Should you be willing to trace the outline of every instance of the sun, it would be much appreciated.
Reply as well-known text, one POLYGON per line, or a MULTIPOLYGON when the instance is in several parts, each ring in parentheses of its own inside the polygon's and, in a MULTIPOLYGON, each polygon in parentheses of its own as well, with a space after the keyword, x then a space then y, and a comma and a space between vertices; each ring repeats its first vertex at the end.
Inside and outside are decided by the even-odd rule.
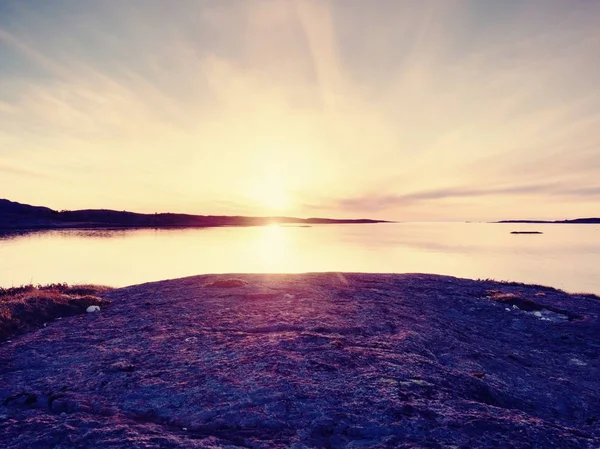
POLYGON ((270 186, 264 188, 257 197, 257 202, 261 205, 263 209, 270 211, 276 212, 280 211, 284 211, 290 208, 290 200, 288 195, 286 191, 282 189, 279 189, 275 186, 270 186))
POLYGON ((291 201, 285 181, 281 176, 276 176, 273 172, 263 176, 256 180, 252 187, 248 190, 253 203, 260 209, 265 212, 272 213, 282 212, 291 208, 291 201))

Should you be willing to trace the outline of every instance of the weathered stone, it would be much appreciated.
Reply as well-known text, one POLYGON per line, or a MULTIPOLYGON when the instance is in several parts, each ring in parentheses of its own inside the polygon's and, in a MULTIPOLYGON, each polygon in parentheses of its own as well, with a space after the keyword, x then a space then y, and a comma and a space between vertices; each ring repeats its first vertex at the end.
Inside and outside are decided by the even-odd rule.
POLYGON ((150 448, 393 448, 436 447, 585 448, 600 447, 600 299, 587 295, 571 295, 549 288, 424 275, 311 274, 307 275, 236 275, 235 283, 227 276, 201 276, 124 288, 107 294, 113 304, 94 319, 66 318, 0 346, 0 446, 13 449, 69 447, 150 448), (533 315, 538 310, 549 322, 533 315))

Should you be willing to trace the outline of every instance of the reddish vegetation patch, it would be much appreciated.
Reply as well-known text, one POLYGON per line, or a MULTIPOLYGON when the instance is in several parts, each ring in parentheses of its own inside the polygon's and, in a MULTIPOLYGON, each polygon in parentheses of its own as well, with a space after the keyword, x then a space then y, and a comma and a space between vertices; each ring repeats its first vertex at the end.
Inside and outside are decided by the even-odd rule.
POLYGON ((54 284, 45 286, 34 286, 30 285, 5 289, 0 289, 0 341, 4 341, 13 335, 40 327, 45 323, 54 319, 83 313, 91 305, 105 306, 111 302, 94 295, 106 292, 111 289, 106 287, 92 286, 69 286, 65 284, 54 284))
MULTIPOLYGON (((567 310, 550 305, 545 305, 527 298, 521 294, 508 292, 509 293, 504 293, 497 290, 490 290, 488 293, 488 298, 494 301, 511 306, 515 306, 522 310, 530 312, 541 311, 545 310, 565 316, 570 320, 583 319, 582 315, 578 314, 572 313, 567 310)), ((545 293, 536 292, 533 296, 539 298, 546 296, 545 293)))

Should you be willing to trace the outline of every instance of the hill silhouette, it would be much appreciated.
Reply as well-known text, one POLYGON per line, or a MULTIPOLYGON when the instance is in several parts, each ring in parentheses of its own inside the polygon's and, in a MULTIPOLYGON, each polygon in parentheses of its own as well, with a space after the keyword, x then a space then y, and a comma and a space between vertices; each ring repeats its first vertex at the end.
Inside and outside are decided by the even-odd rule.
POLYGON ((117 227, 204 227, 227 226, 256 226, 272 224, 365 224, 387 222, 383 220, 359 219, 302 218, 280 216, 272 217, 228 216, 212 215, 199 215, 168 213, 147 214, 103 209, 92 209, 68 211, 58 211, 45 207, 27 205, 5 199, 0 199, 0 229, 29 229, 62 228, 117 227))
POLYGON ((576 219, 558 220, 554 221, 542 220, 503 220, 495 223, 521 223, 528 224, 526 223, 535 224, 600 224, 600 218, 578 218, 576 219))

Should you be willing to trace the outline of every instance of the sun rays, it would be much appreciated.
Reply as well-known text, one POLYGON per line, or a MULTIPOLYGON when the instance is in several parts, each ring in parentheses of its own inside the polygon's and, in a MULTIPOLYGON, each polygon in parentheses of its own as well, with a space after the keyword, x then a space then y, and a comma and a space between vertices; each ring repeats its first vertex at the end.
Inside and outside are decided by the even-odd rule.
POLYGON ((284 213, 345 216, 367 213, 390 219, 499 218, 526 210, 543 219, 559 207, 570 215, 588 215, 599 198, 597 157, 600 95, 596 81, 600 68, 592 59, 600 34, 592 19, 600 14, 600 4, 579 2, 574 8, 532 0, 525 5, 503 4, 492 14, 468 1, 418 3, 298 0, 269 3, 253 0, 212 3, 210 7, 183 0, 169 10, 174 20, 159 20, 164 11, 157 5, 144 7, 144 15, 137 14, 135 2, 128 6, 98 2, 81 9, 76 22, 63 9, 41 12, 13 4, 0 19, 0 187, 6 196, 26 202, 46 204, 59 208, 110 207, 152 212, 164 210, 198 213, 284 213), (466 185, 471 192, 515 190, 490 206, 484 195, 451 196, 466 185), (534 185, 568 185, 563 191, 525 188, 534 185), (383 201, 379 198, 419 198, 409 202, 383 201), (438 197, 423 199, 431 191, 442 192, 438 197))

